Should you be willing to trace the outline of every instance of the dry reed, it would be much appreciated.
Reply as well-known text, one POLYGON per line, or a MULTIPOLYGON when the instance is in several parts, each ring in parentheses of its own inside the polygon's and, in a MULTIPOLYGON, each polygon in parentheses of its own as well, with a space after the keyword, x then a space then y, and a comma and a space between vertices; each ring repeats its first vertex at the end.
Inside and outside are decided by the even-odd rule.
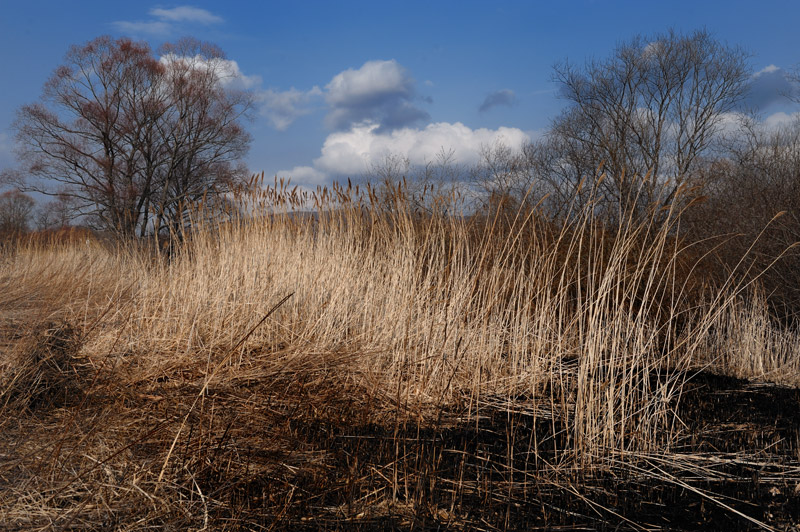
MULTIPOLYGON (((481 519, 463 509, 476 502, 494 507, 534 500, 546 514, 543 491, 573 492, 570 479, 599 476, 669 453, 686 432, 676 413, 689 370, 708 367, 739 376, 797 382, 798 334, 775 329, 766 318, 766 308, 732 277, 724 286, 697 294, 690 250, 680 240, 678 207, 608 224, 598 219, 591 203, 556 221, 535 208, 458 217, 443 207, 456 198, 443 199, 422 212, 398 189, 339 187, 304 196, 278 183, 246 198, 248 214, 223 222, 204 214, 167 259, 139 249, 106 247, 94 242, 22 246, 2 257, 0 319, 4 355, 0 375, 3 440, 0 462, 0 520, 13 528, 108 528, 280 526, 299 527, 310 519, 324 528, 357 523, 385 527, 389 515, 401 525, 419 519, 477 528, 481 519), (500 415, 506 432, 494 434, 503 451, 484 436, 500 415)), ((492 526, 510 527, 510 507, 492 526)))

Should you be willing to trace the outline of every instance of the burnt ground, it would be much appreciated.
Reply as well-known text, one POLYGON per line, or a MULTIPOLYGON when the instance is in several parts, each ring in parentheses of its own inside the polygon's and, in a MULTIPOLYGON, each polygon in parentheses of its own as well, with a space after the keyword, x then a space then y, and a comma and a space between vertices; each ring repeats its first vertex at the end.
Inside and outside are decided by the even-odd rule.
POLYGON ((687 376, 676 418, 681 436, 666 453, 618 456, 590 469, 575 467, 576 459, 565 452, 568 431, 555 419, 486 406, 477 418, 458 411, 419 414, 377 398, 330 368, 225 380, 201 394, 203 376, 182 370, 145 382, 124 382, 124 367, 108 374, 73 356, 69 342, 48 338, 30 370, 13 382, 29 382, 35 393, 5 395, 18 410, 5 409, 0 441, 0 529, 111 530, 519 530, 800 530, 800 390, 700 373, 687 376))
MULTIPOLYGON (((367 481, 369 468, 389 474, 388 464, 394 464, 402 480, 394 496, 397 506, 384 506, 380 518, 358 519, 371 513, 367 508, 345 521, 314 509, 314 502, 301 511, 302 504, 292 508, 305 516, 293 521, 289 511, 283 524, 290 529, 394 529, 554 530, 800 530, 800 390, 771 385, 753 384, 743 380, 703 373, 689 375, 677 415, 684 425, 682 438, 668 454, 636 457, 590 473, 557 469, 551 461, 559 445, 558 428, 550 421, 538 421, 524 415, 487 411, 478 425, 437 428, 402 427, 393 433, 377 426, 338 426, 324 423, 297 428, 313 441, 329 440, 343 469, 362 469, 361 482, 367 481), (535 440, 537 452, 531 457, 531 442, 535 440)), ((338 500, 328 507, 342 508, 343 500, 338 500)))

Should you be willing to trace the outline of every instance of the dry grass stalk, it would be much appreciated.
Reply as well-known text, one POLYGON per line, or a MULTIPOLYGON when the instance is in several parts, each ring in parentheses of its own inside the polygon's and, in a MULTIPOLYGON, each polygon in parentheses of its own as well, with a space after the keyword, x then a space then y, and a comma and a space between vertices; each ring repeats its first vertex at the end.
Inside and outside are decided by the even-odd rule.
POLYGON ((5 357, 0 375, 4 426, 16 423, 16 451, 1 461, 0 520, 19 526, 75 526, 90 523, 129 528, 251 522, 283 523, 295 509, 295 494, 322 490, 337 504, 309 503, 319 518, 324 506, 332 519, 405 515, 428 504, 432 493, 451 493, 451 502, 426 509, 430 515, 464 525, 472 522, 455 511, 465 496, 513 499, 543 480, 596 475, 625 463, 668 452, 683 430, 675 415, 687 369, 714 363, 722 371, 780 379, 797 374, 799 337, 770 328, 758 303, 744 307, 734 282, 704 306, 686 272, 687 250, 675 236, 680 213, 659 211, 609 227, 595 217, 592 204, 559 222, 534 209, 507 215, 452 216, 444 199, 424 214, 412 208, 401 187, 389 194, 340 186, 305 196, 277 184, 247 198, 250 215, 219 223, 205 214, 167 260, 136 250, 107 248, 91 242, 52 247, 30 244, 3 256, 0 312, 13 356, 5 357), (463 477, 484 446, 455 435, 457 425, 480 427, 500 412, 507 417, 504 455, 488 454, 503 480, 463 477), (358 439, 351 458, 337 455, 328 445, 345 426, 386 432, 377 443, 358 439), (352 472, 346 488, 331 476, 344 460, 352 472), (365 470, 354 457, 368 447, 378 461, 365 470), (439 478, 436 468, 451 461, 461 477, 439 478), (62 333, 42 332, 44 323, 60 323, 62 333), (272 314, 271 307, 288 293, 295 295, 272 314), (121 505, 146 515, 138 523, 121 505), (31 333, 12 336, 22 322, 31 333), (53 389, 72 400, 56 402, 53 389), (297 210, 312 205, 316 214, 297 210))

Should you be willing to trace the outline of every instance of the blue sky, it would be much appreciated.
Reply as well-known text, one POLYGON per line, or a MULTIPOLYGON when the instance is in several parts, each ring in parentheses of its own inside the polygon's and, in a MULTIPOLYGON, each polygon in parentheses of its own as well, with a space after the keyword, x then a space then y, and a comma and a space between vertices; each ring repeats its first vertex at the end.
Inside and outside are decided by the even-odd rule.
POLYGON ((778 93, 788 85, 783 76, 800 62, 800 1, 611 1, 589 0, 537 2, 484 1, 322 2, 217 2, 161 3, 105 1, 55 2, 3 2, 0 29, 0 170, 13 165, 11 124, 17 107, 36 100, 49 74, 59 65, 68 47, 107 34, 147 40, 154 48, 187 34, 220 45, 258 99, 258 114, 249 127, 254 139, 247 163, 253 171, 293 176, 295 183, 313 185, 329 182, 333 175, 359 175, 386 153, 398 153, 416 162, 432 159, 437 151, 455 149, 459 160, 472 162, 480 145, 500 140, 513 144, 540 134, 563 106, 551 81, 552 65, 564 59, 580 63, 588 58, 606 58, 617 44, 639 33, 649 35, 672 28, 684 32, 705 28, 721 41, 742 46, 750 53, 753 72, 761 72, 750 100, 766 118, 778 119, 794 110, 778 93))

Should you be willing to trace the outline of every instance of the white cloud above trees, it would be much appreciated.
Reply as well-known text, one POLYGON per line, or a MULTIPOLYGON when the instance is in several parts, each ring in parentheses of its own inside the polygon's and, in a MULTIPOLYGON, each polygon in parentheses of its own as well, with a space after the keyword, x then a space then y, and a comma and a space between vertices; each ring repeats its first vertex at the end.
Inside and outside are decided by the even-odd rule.
POLYGON ((417 101, 424 101, 417 94, 415 81, 406 68, 394 60, 374 60, 365 63, 357 69, 351 68, 336 74, 323 89, 317 86, 305 91, 293 87, 284 91, 273 88, 256 90, 256 98, 260 102, 262 114, 267 117, 273 127, 278 130, 286 130, 298 117, 311 113, 318 106, 317 99, 322 97, 328 109, 324 122, 329 129, 337 131, 349 131, 354 125, 365 124, 376 125, 381 133, 425 123, 430 119, 429 113, 417 106, 417 101))
MULTIPOLYGON (((422 125, 430 120, 430 115, 417 104, 431 100, 417 96, 416 82, 407 69, 394 60, 371 60, 356 68, 349 68, 338 73, 322 88, 315 86, 307 90, 291 87, 287 91, 272 86, 264 87, 261 76, 244 74, 236 61, 224 59, 184 58, 167 56, 161 58, 162 63, 191 60, 200 64, 206 64, 220 73, 222 83, 228 87, 252 91, 260 112, 277 131, 285 131, 300 117, 311 113, 325 105, 328 109, 323 123, 330 129, 336 131, 347 131, 359 124, 377 125, 378 132, 383 133, 408 127, 422 125)), ((223 18, 207 10, 188 5, 169 8, 154 7, 148 11, 149 18, 145 20, 117 21, 112 24, 119 30, 128 34, 168 37, 187 25, 201 25, 206 26, 223 23, 223 18)))
POLYGON ((144 34, 158 36, 166 36, 173 32, 173 26, 167 22, 154 20, 148 21, 116 21, 112 24, 121 32, 133 35, 140 35, 144 34))
POLYGON ((310 91, 301 91, 293 87, 286 91, 280 91, 273 89, 260 90, 256 94, 256 98, 259 103, 262 115, 266 116, 273 127, 279 131, 284 131, 298 118, 313 112, 312 102, 323 94, 320 88, 315 86, 310 91))
POLYGON ((297 166, 289 170, 280 171, 277 173, 278 177, 282 177, 290 179, 292 184, 308 187, 314 187, 320 185, 326 185, 329 181, 329 176, 324 172, 309 166, 297 166))
POLYGON ((788 76, 787 71, 775 65, 771 64, 752 75, 744 102, 745 107, 757 111, 762 111, 775 104, 789 104, 788 95, 796 94, 797 86, 788 76))
POLYGON ((129 21, 116 21, 111 23, 121 32, 137 35, 167 36, 175 33, 185 25, 198 25, 208 26, 224 22, 223 18, 204 9, 185 5, 168 9, 160 8, 152 8, 148 12, 151 18, 147 20, 129 21))
MULTIPOLYGON (((368 61, 358 68, 351 68, 338 73, 322 88, 315 86, 309 90, 264 88, 261 76, 245 74, 235 60, 219 59, 163 57, 162 62, 189 60, 216 70, 222 77, 222 82, 231 87, 252 90, 260 112, 276 130, 284 131, 300 117, 326 107, 325 123, 332 131, 324 141, 318 156, 311 165, 301 165, 277 172, 278 177, 290 178, 293 184, 309 187, 328 184, 335 179, 349 177, 360 178, 391 156, 401 157, 412 165, 424 165, 435 160, 441 152, 452 153, 451 163, 461 165, 476 164, 484 147, 502 143, 516 149, 531 138, 529 134, 517 128, 473 129, 459 122, 424 123, 430 120, 429 114, 415 105, 422 100, 417 94, 415 81, 407 69, 394 60, 368 61)), ((504 90, 491 100, 490 105, 504 105, 514 101, 513 91, 504 90)))
MULTIPOLYGON (((263 113, 276 129, 285 129, 298 117, 308 113, 313 97, 323 97, 328 109, 324 124, 334 131, 328 135, 312 165, 299 166, 277 172, 278 177, 290 178, 295 185, 313 186, 328 184, 334 179, 350 177, 358 178, 366 175, 388 157, 396 156, 408 161, 412 165, 423 165, 434 161, 441 152, 452 153, 451 163, 469 166, 478 162, 482 148, 501 143, 515 149, 531 139, 527 133, 517 128, 473 129, 459 122, 454 123, 442 122, 425 124, 431 117, 416 105, 421 100, 416 91, 416 82, 408 70, 394 60, 374 60, 336 74, 323 89, 316 87, 310 91, 291 89, 287 91, 265 90, 259 92, 263 113)), ((489 98, 488 106, 512 104, 515 100, 514 92, 506 89, 489 98)))
POLYGON ((379 134, 427 122, 430 118, 427 112, 417 107, 416 83, 407 70, 394 60, 384 61, 369 61, 357 69, 347 69, 334 76, 324 89, 316 85, 308 90, 301 90, 294 87, 284 91, 274 87, 264 88, 262 78, 257 75, 248 75, 243 72, 236 61, 226 59, 182 58, 168 56, 160 58, 162 62, 191 60, 199 65, 206 65, 219 73, 224 84, 233 88, 252 90, 261 115, 266 117, 272 127, 279 131, 285 131, 300 117, 311 113, 325 104, 328 111, 324 121, 328 128, 337 131, 348 131, 357 125, 367 124, 376 126, 379 134))
POLYGON ((780 111, 770 115, 765 118, 763 123, 765 128, 768 130, 774 130, 789 126, 796 124, 800 121, 800 112, 787 113, 787 112, 780 111))
POLYGON ((261 86, 262 80, 260 76, 256 75, 245 75, 241 70, 237 61, 216 57, 208 58, 198 55, 193 57, 179 56, 169 54, 159 57, 159 61, 166 66, 168 66, 173 63, 186 65, 193 69, 201 70, 206 69, 210 72, 214 72, 218 78, 222 86, 226 88, 244 90, 256 89, 261 86))
POLYGON ((278 176, 291 178, 293 183, 301 185, 315 185, 328 183, 333 179, 345 177, 361 177, 390 156, 398 156, 408 160, 411 165, 422 165, 434 161, 441 152, 453 153, 451 161, 455 164, 473 165, 479 161, 482 148, 502 143, 512 148, 518 148, 531 139, 521 129, 502 127, 494 130, 483 128, 473 129, 461 123, 431 123, 423 128, 404 128, 382 133, 377 124, 362 124, 354 126, 350 130, 331 133, 325 140, 319 157, 315 159, 313 167, 306 166, 278 172, 278 176))
POLYGON ((180 6, 169 9, 157 8, 152 8, 148 13, 156 19, 172 22, 192 22, 207 25, 221 23, 224 21, 222 18, 204 9, 191 6, 180 6))
POLYGON ((325 99, 331 109, 326 118, 326 125, 333 130, 346 130, 356 124, 368 121, 379 126, 381 131, 388 131, 409 126, 429 119, 429 114, 415 104, 416 98, 415 81, 407 70, 395 60, 376 60, 367 62, 357 69, 348 69, 337 74, 326 86, 325 99))

